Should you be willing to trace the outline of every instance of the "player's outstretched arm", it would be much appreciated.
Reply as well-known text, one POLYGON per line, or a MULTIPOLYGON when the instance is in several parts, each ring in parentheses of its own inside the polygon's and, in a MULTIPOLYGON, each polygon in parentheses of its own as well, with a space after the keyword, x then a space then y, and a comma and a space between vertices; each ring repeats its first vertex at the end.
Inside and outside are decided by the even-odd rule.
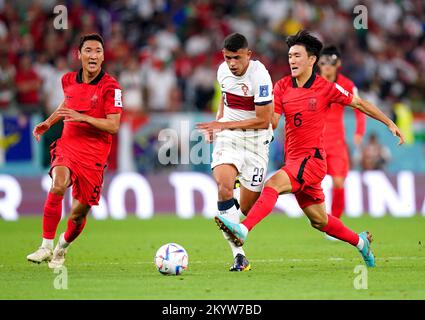
POLYGON ((351 106, 357 109, 371 117, 383 123, 387 126, 394 136, 398 136, 400 138, 398 144, 400 145, 404 143, 404 138, 400 130, 393 121, 386 116, 378 107, 371 103, 358 97, 354 96, 352 101, 350 105, 351 106))
POLYGON ((237 121, 231 121, 223 122, 215 121, 204 123, 198 123, 197 128, 208 132, 219 131, 229 129, 267 129, 271 123, 271 119, 273 110, 273 105, 271 103, 263 106, 256 106, 256 117, 249 119, 237 121))
POLYGON ((111 134, 115 134, 118 132, 120 124, 120 113, 113 114, 109 114, 104 118, 97 118, 89 116, 68 108, 62 108, 57 111, 59 115, 66 118, 63 122, 83 122, 87 123, 100 130, 105 131, 111 134))
POLYGON ((59 110, 65 106, 65 102, 63 101, 58 107, 47 119, 40 123, 35 127, 33 131, 33 135, 38 142, 39 142, 42 135, 50 129, 50 127, 59 121, 63 118, 62 116, 58 115, 58 110, 59 110))

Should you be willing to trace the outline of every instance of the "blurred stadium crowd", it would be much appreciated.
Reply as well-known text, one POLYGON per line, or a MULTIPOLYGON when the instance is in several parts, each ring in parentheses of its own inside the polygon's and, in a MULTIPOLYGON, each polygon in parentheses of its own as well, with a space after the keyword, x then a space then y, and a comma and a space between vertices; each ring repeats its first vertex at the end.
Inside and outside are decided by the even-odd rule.
POLYGON ((418 0, 397 1, 391 0, 362 1, 368 10, 368 30, 353 28, 353 9, 358 1, 348 0, 283 1, 277 0, 226 0, 169 1, 163 0, 79 1, 0 1, 0 107, 2 111, 15 110, 26 113, 39 112, 50 113, 62 99, 60 78, 66 71, 80 68, 76 53, 79 36, 90 32, 100 32, 106 40, 105 69, 118 78, 124 92, 126 111, 146 113, 162 111, 211 111, 214 106, 216 67, 222 61, 221 50, 222 41, 227 34, 236 31, 246 35, 256 57, 266 64, 274 81, 289 73, 285 37, 296 32, 301 28, 312 30, 327 44, 336 44, 341 48, 343 55, 343 72, 353 79, 363 95, 375 102, 389 113, 395 101, 406 100, 407 105, 415 112, 425 113, 425 2, 418 0), (55 30, 53 7, 64 3, 68 11, 68 30, 55 30))
MULTIPOLYGON (((122 135, 119 141, 134 140, 128 143, 127 154, 115 146, 112 151, 113 159, 124 153, 130 162, 136 161, 138 171, 146 170, 146 164, 156 158, 158 129, 141 130, 148 119, 161 118, 164 112, 213 115, 221 94, 216 82, 216 69, 223 60, 221 51, 223 38, 231 32, 240 32, 247 37, 254 56, 266 65, 274 83, 289 72, 285 38, 303 28, 310 30, 326 44, 335 44, 342 50, 343 72, 352 79, 360 90, 360 95, 373 102, 394 118, 410 143, 418 136, 417 142, 425 140, 425 1, 363 0, 361 11, 367 14, 367 29, 356 29, 352 23, 359 13, 353 10, 359 1, 345 0, 284 1, 280 0, 196 0, 192 1, 174 0, 129 0, 107 1, 93 0, 43 1, 18 0, 14 1, 0 0, 0 114, 19 116, 25 114, 47 116, 64 100, 60 79, 65 72, 80 69, 77 51, 80 36, 92 32, 101 32, 106 42, 104 68, 117 78, 122 87, 125 110, 123 121, 130 124, 127 135, 122 135), (58 16, 53 9, 58 5, 65 5, 67 12, 67 29, 55 29, 55 20, 58 16)), ((49 166, 48 145, 60 135, 61 129, 60 123, 45 136, 43 166, 49 166)), ((420 149, 412 149, 415 154, 424 154, 421 142, 420 149)), ((277 145, 276 157, 281 161, 281 148, 277 145)), ((110 170, 117 168, 117 160, 111 160, 110 170)))

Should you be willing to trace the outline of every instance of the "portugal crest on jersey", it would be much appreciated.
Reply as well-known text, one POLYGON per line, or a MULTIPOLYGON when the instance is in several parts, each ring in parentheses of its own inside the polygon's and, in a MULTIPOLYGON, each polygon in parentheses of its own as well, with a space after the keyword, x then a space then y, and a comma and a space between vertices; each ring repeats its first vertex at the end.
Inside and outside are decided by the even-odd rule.
POLYGON ((246 84, 242 84, 242 87, 241 88, 245 96, 247 96, 249 88, 248 87, 246 84))

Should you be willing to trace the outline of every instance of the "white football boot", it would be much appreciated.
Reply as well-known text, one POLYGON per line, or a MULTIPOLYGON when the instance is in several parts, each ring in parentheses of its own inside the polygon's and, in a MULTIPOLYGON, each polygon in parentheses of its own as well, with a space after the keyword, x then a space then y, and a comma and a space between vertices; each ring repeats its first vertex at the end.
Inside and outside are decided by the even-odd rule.
POLYGON ((64 264, 65 260, 65 256, 68 250, 68 248, 64 248, 61 244, 63 238, 63 234, 60 234, 60 239, 57 244, 53 252, 53 256, 49 263, 48 264, 49 268, 53 269, 62 267, 64 264))
POLYGON ((28 255, 27 258, 28 261, 36 263, 40 263, 44 261, 49 261, 52 259, 53 253, 51 249, 49 248, 40 247, 37 251, 28 255))

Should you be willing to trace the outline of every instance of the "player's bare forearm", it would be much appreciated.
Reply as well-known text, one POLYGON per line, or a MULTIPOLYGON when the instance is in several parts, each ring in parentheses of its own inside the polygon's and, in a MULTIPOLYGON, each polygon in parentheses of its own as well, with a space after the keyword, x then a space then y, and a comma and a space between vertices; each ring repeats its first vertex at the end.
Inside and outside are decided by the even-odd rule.
POLYGON ((281 115, 278 113, 274 112, 274 113, 271 120, 272 128, 274 131, 278 126, 281 115))
POLYGON ((105 131, 111 134, 115 134, 118 132, 120 124, 120 113, 114 114, 109 114, 104 118, 96 118, 76 111, 68 108, 61 108, 57 110, 59 116, 62 116, 66 118, 63 122, 83 122, 87 123, 96 128, 100 130, 105 131))
POLYGON ((104 118, 96 118, 88 116, 87 115, 84 121, 85 122, 100 130, 105 131, 111 134, 115 134, 118 132, 120 124, 120 114, 108 114, 106 119, 104 118))
POLYGON ((265 129, 269 128, 271 120, 272 110, 272 104, 269 104, 265 106, 256 106, 256 117, 249 119, 237 121, 226 121, 228 122, 214 121, 197 124, 197 128, 205 135, 206 141, 211 142, 213 141, 216 133, 228 129, 232 130, 235 129, 265 129))
POLYGON ((268 128, 270 124, 270 120, 263 119, 259 118, 254 118, 252 119, 237 121, 221 122, 222 125, 222 129, 266 129, 268 128))
POLYGON ((270 104, 263 106, 256 106, 256 117, 254 118, 244 120, 236 121, 221 122, 222 126, 222 129, 264 129, 268 129, 272 120, 273 106, 270 102, 270 104))
POLYGON ((365 114, 383 123, 388 126, 389 126, 393 123, 392 120, 387 117, 378 107, 371 103, 367 101, 357 97, 354 97, 351 106, 359 110, 365 114))
POLYGON ((49 118, 45 120, 48 123, 49 127, 49 128, 58 122, 63 119, 63 117, 57 116, 56 116, 52 118, 49 117, 49 118))
POLYGON ((357 109, 371 117, 383 123, 387 126, 394 136, 398 136, 400 138, 399 145, 404 142, 404 138, 399 129, 392 120, 385 115, 378 107, 371 103, 367 101, 357 97, 353 97, 352 103, 349 105, 357 109))
POLYGON ((221 97, 218 108, 216 116, 216 120, 220 120, 223 116, 224 108, 224 104, 223 97, 221 97))
POLYGON ((64 102, 62 102, 58 107, 47 119, 40 123, 35 127, 33 131, 33 135, 37 141, 40 141, 42 135, 49 130, 52 125, 53 125, 57 122, 63 119, 63 116, 59 115, 58 111, 64 106, 64 102))
POLYGON ((52 126, 59 121, 63 119, 63 117, 59 115, 58 114, 58 110, 59 110, 65 106, 64 102, 62 102, 59 106, 45 121, 49 126, 50 127, 52 126))

